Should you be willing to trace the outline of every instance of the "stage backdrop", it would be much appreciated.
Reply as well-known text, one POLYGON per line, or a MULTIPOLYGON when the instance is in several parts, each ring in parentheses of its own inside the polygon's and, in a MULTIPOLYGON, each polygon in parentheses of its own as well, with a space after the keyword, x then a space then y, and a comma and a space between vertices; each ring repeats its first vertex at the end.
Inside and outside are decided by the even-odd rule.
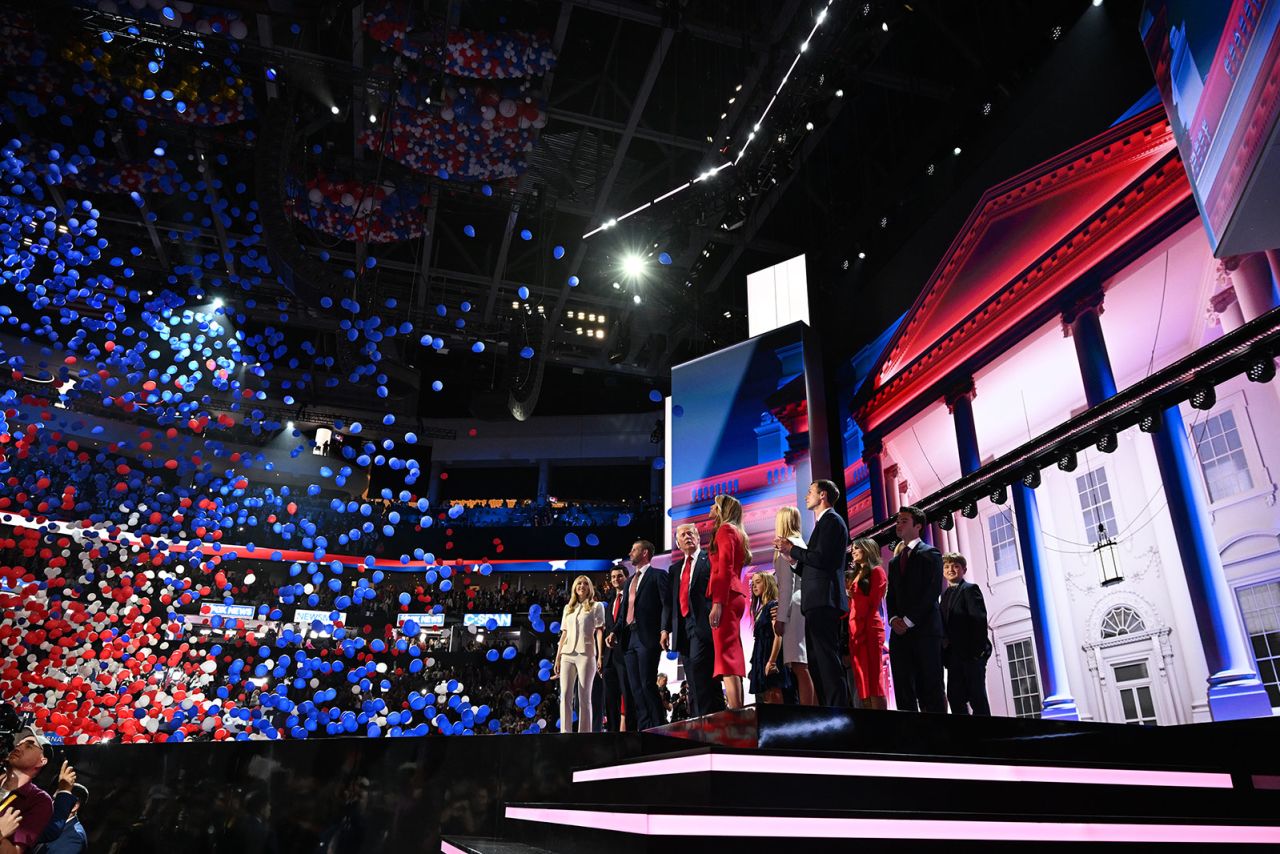
POLYGON ((1232 0, 1223 3, 1204 0, 1145 0, 1140 21, 1140 33, 1215 255, 1219 257, 1269 249, 1280 244, 1280 208, 1274 190, 1280 180, 1280 149, 1276 141, 1280 103, 1280 0, 1232 0))
POLYGON ((775 512, 780 506, 799 506, 807 535, 812 525, 812 515, 804 510, 804 496, 813 477, 831 478, 819 362, 812 331, 804 323, 793 323, 672 369, 671 448, 671 529, 689 520, 697 523, 705 545, 711 528, 709 511, 716 494, 729 493, 743 504, 745 525, 756 568, 772 565, 775 512))

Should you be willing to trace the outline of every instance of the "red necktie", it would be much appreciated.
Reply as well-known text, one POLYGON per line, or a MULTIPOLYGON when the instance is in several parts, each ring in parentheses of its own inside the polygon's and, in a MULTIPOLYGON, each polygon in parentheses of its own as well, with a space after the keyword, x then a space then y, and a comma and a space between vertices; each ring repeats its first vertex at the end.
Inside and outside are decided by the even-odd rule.
POLYGON ((687 557, 680 577, 680 585, 679 600, 682 617, 688 618, 690 611, 689 577, 691 569, 691 557, 687 557))
POLYGON ((612 611, 613 620, 616 622, 618 617, 622 595, 621 591, 617 591, 615 595, 612 611))

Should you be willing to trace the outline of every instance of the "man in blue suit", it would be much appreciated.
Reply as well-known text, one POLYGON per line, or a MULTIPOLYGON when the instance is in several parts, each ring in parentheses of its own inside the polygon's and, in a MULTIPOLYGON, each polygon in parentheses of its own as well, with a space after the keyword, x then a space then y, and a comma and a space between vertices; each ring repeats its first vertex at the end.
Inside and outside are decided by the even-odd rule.
MULTIPOLYGON (((635 701, 638 729, 642 730, 666 723, 665 710, 661 701, 656 681, 660 656, 669 643, 670 601, 670 584, 665 573, 650 566, 655 547, 649 541, 639 540, 634 543, 629 556, 636 569, 627 586, 622 607, 629 636, 625 655, 626 669, 632 697, 635 701)), ((616 631, 606 642, 612 647, 618 640, 616 631)), ((633 718, 628 711, 628 724, 633 718)))
POLYGON ((701 549, 697 525, 688 522, 677 528, 677 542, 681 555, 668 572, 672 586, 670 597, 670 648, 679 653, 689 691, 689 717, 697 717, 725 709, 723 689, 714 677, 714 653, 710 620, 711 601, 706 596, 710 574, 710 561, 707 552, 701 549))
POLYGON ((805 620, 806 650, 817 693, 826 707, 846 707, 850 705, 848 684, 839 649, 840 622, 849 610, 849 599, 843 582, 849 536, 847 525, 833 506, 839 499, 840 493, 834 482, 826 479, 812 482, 806 496, 806 507, 816 515, 808 547, 795 546, 789 539, 777 537, 773 545, 791 561, 795 572, 801 576, 801 607, 805 620))

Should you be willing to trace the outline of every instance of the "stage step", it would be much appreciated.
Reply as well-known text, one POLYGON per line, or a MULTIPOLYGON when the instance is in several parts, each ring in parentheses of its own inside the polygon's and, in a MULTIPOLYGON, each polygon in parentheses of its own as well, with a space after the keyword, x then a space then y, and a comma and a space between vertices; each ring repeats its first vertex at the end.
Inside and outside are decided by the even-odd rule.
POLYGON ((441 840, 441 854, 554 854, 546 849, 534 847, 523 843, 499 839, 476 837, 446 837, 441 840))
MULTIPOLYGON (((1195 846, 1194 851, 1276 850, 1280 845, 1280 826, 1181 817, 1083 820, 1078 816, 1047 814, 1034 817, 1004 814, 995 809, 982 813, 927 811, 816 810, 684 807, 680 809, 599 804, 566 805, 530 803, 506 805, 507 832, 526 843, 544 846, 562 854, 584 854, 606 850, 618 854, 666 854, 730 842, 734 853, 758 851, 774 853, 802 839, 805 853, 848 850, 855 843, 859 852, 902 851, 904 843, 928 843, 929 850, 966 851, 1079 850, 1084 843, 1124 851, 1167 850, 1170 845, 1195 846)), ((636 794, 641 799, 648 794, 641 788, 636 794)))
POLYGON ((842 808, 854 803, 866 810, 898 810, 904 802, 960 812, 982 812, 996 807, 1011 814, 1036 815, 1049 803, 1057 813, 1081 817, 1168 816, 1191 814, 1221 818, 1266 820, 1280 812, 1280 791, 1255 789, 1248 777, 1200 769, 1123 767, 1078 763, 1021 762, 876 754, 778 751, 741 751, 716 746, 575 770, 573 797, 594 802, 636 803, 636 792, 644 792, 642 802, 656 806, 703 804, 717 807, 784 808, 842 808))

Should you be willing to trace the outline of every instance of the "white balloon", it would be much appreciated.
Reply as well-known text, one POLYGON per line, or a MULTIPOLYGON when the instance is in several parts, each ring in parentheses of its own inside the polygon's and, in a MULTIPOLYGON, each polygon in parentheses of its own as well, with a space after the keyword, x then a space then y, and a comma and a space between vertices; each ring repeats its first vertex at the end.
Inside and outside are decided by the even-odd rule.
POLYGON ((238 40, 244 39, 247 35, 248 31, 247 24, 241 20, 235 20, 230 23, 229 30, 232 37, 238 40))

